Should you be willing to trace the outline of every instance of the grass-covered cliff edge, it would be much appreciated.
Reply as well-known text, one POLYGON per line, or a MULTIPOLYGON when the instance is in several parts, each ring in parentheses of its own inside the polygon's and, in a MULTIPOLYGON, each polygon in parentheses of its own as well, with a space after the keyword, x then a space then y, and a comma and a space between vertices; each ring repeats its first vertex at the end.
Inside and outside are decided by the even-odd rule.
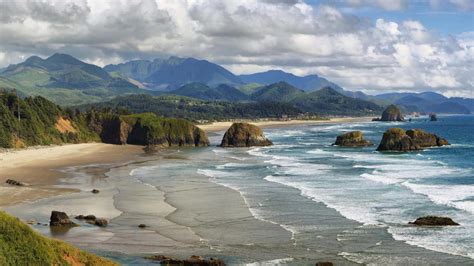
POLYGON ((209 142, 205 132, 186 120, 165 118, 149 113, 128 115, 109 109, 97 111, 92 109, 84 112, 68 109, 64 109, 41 96, 22 98, 11 92, 3 91, 0 95, 0 148, 22 148, 35 145, 45 145, 71 143, 100 142, 115 144, 157 145, 164 146, 206 146, 209 142))
POLYGON ((9 215, 4 212, 0 211, 0 265, 106 265, 118 265, 111 261, 83 251, 61 241, 47 238, 33 231, 30 227, 19 220, 19 219, 9 215))

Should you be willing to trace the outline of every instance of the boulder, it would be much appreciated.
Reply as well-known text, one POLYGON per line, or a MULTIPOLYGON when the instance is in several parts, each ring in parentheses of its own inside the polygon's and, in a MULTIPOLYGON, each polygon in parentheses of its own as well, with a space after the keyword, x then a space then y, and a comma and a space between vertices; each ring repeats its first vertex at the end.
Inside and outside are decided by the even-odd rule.
POLYGON ((100 191, 97 189, 92 189, 91 193, 92 192, 94 194, 98 194, 100 191))
POLYGON ((363 134, 361 131, 351 131, 353 132, 348 132, 341 135, 337 136, 336 140, 334 144, 335 145, 346 147, 359 147, 368 146, 372 145, 372 143, 364 139, 363 134))
POLYGON ((204 266, 222 266, 226 265, 223 261, 219 259, 213 258, 206 259, 200 256, 193 255, 188 259, 180 259, 172 258, 167 256, 159 255, 152 255, 154 256, 144 257, 147 259, 160 262, 160 264, 165 265, 183 265, 204 266))
POLYGON ((437 115, 434 113, 432 113, 428 116, 430 117, 430 121, 437 121, 438 119, 437 120, 437 115))
POLYGON ((105 219, 101 218, 98 218, 94 221, 94 225, 101 227, 106 227, 108 225, 108 221, 105 219))
POLYGON ((447 140, 436 135, 431 133, 426 132, 420 129, 412 129, 406 131, 400 128, 390 128, 385 132, 379 145, 377 149, 379 151, 412 151, 421 150, 425 148, 430 147, 449 145, 447 140))
POLYGON ((400 108, 395 105, 392 104, 387 107, 382 114, 382 116, 380 119, 378 118, 373 119, 373 121, 404 121, 404 117, 400 109, 400 108))
POLYGON ((264 136, 263 131, 257 126, 246 123, 233 123, 231 127, 227 130, 224 136, 220 145, 222 147, 240 147, 263 146, 268 146, 272 145, 272 142, 264 136))
POLYGON ((318 262, 317 261, 316 266, 331 266, 335 265, 331 262, 327 262, 323 261, 324 262, 318 262))
POLYGON ((413 222, 408 223, 413 224, 419 226, 458 226, 459 224, 453 221, 451 218, 447 217, 429 216, 424 216, 426 217, 421 217, 417 219, 413 222))
POLYGON ((6 182, 8 184, 16 186, 26 186, 27 184, 22 182, 11 179, 7 179, 6 182))
POLYGON ((77 226, 77 224, 76 224, 69 219, 68 215, 64 212, 56 211, 52 211, 50 218, 50 226, 77 226))
POLYGON ((138 227, 140 228, 144 228, 149 227, 145 224, 139 224, 138 227))

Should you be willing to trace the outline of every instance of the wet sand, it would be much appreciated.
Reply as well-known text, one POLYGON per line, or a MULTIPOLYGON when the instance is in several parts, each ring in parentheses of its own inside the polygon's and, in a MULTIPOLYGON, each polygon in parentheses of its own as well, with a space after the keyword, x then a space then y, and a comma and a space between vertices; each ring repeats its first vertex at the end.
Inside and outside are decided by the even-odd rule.
POLYGON ((63 172, 59 171, 59 169, 70 166, 119 162, 134 160, 138 155, 143 153, 143 147, 139 146, 129 145, 123 146, 98 143, 86 143, 84 144, 71 144, 60 146, 49 146, 35 147, 19 150, 7 150, 0 152, 0 206, 5 206, 17 204, 26 201, 33 201, 39 199, 76 191, 73 189, 62 188, 54 186, 60 183, 60 179, 67 175, 63 172), (12 179, 29 184, 23 187, 9 185, 4 182, 8 179, 12 179))

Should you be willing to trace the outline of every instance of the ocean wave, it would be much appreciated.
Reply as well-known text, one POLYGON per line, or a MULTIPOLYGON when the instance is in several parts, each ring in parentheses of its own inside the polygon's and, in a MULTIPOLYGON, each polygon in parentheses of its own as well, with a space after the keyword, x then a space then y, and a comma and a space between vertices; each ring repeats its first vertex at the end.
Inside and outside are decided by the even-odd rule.
POLYGON ((426 195, 429 199, 435 203, 457 208, 468 212, 474 215, 474 202, 471 198, 474 194, 474 186, 470 185, 434 185, 418 184, 407 181, 401 184, 416 193, 426 195))

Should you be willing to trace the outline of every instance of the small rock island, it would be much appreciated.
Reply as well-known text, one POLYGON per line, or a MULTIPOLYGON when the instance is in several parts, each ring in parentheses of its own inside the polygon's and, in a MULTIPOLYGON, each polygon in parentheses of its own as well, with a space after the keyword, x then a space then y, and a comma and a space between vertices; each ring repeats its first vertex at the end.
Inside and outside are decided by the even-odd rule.
POLYGON ((396 122, 400 122, 404 121, 404 117, 399 107, 395 105, 392 104, 387 107, 382 114, 382 117, 373 119, 372 121, 379 121, 396 122))
POLYGON ((225 133, 221 143, 219 147, 240 147, 263 146, 269 146, 273 144, 271 141, 264 136, 262 129, 254 125, 247 123, 233 123, 231 127, 225 133))
POLYGON ((461 225, 450 218, 448 217, 428 216, 424 216, 426 217, 421 217, 417 219, 413 222, 408 223, 411 224, 419 226, 456 226, 461 225))
POLYGON ((372 145, 373 144, 369 141, 364 139, 363 133, 360 131, 351 131, 338 136, 337 137, 335 143, 332 145, 335 145, 343 147, 363 147, 372 145))
POLYGON ((398 128, 389 128, 384 134, 380 144, 378 145, 377 151, 403 151, 401 152, 410 151, 423 150, 423 148, 440 146, 449 145, 449 142, 445 139, 438 136, 434 134, 426 132, 420 129, 413 129, 405 131, 404 129, 398 128))

